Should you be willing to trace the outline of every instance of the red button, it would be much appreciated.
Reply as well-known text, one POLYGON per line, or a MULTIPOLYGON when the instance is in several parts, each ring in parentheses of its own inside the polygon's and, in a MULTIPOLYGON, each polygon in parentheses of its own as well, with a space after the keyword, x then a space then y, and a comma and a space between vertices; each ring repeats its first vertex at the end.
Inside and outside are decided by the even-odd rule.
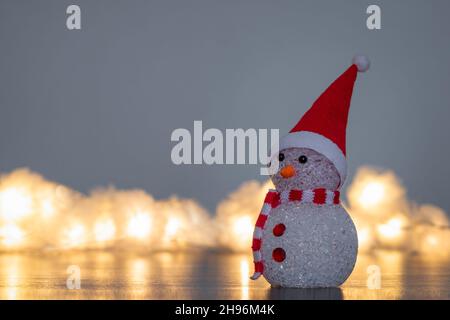
POLYGON ((285 250, 281 248, 277 248, 273 250, 272 255, 273 259, 277 262, 281 262, 285 260, 286 256, 285 250))
POLYGON ((286 229, 285 225, 281 223, 274 226, 276 227, 273 228, 273 232, 274 236, 278 237, 283 235, 286 229))

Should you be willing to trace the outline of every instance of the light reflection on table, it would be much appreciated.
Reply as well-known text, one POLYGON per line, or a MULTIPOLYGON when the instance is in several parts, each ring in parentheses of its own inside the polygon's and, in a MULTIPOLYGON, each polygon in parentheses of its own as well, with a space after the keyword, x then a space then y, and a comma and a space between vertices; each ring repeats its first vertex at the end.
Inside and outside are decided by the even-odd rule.
POLYGON ((0 299, 450 299, 450 268, 448 260, 406 255, 400 252, 385 251, 370 255, 360 255, 353 274, 341 288, 317 289, 294 289, 272 288, 262 278, 257 281, 252 281, 248 278, 252 271, 252 261, 249 255, 242 254, 193 252, 189 253, 169 253, 139 254, 91 251, 83 252, 35 254, 29 253, 0 253, 0 299), (81 289, 69 290, 66 286, 68 275, 66 271, 69 265, 78 265, 81 271, 81 289), (377 265, 381 271, 381 289, 371 289, 367 287, 369 265, 377 265))

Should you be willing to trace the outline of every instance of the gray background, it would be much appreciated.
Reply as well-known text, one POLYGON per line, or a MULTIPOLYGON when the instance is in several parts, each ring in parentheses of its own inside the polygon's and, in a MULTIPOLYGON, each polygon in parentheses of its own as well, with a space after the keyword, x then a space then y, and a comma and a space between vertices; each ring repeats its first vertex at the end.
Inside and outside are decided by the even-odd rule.
POLYGON ((450 109, 449 85, 450 81, 449 1, 252 1, 248 0, 72 1, 10 1, 0 0, 0 171, 6 172, 25 165, 51 179, 85 192, 98 185, 113 184, 120 188, 143 188, 159 199, 174 194, 197 199, 210 210, 229 192, 248 179, 261 179, 258 166, 174 166, 170 159, 170 134, 177 127, 192 129, 194 120, 203 120, 205 128, 280 128, 280 134, 286 133, 329 83, 348 67, 353 53, 368 53, 372 62, 372 69, 358 78, 349 119, 347 149, 351 179, 358 166, 368 164, 394 170, 400 176, 412 200, 437 204, 449 212, 448 179, 450 175, 449 125, 450 109), (367 31, 365 10, 369 4, 379 4, 382 9, 382 31, 367 31), (66 30, 66 7, 72 3, 80 4, 82 12, 82 31, 66 30))

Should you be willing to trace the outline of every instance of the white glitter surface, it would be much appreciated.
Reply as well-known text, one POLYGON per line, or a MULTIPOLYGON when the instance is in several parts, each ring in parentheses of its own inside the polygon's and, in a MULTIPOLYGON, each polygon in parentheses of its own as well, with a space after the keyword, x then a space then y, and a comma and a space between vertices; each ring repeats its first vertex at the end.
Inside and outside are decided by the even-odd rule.
POLYGON ((336 287, 342 284, 353 270, 356 260, 358 243, 356 229, 350 217, 343 207, 339 205, 319 205, 290 202, 282 204, 278 207, 272 210, 263 232, 262 243, 262 258, 264 262, 264 276, 272 286, 293 287, 336 287), (283 248, 287 254, 284 262, 275 262, 272 257, 272 251, 276 248, 283 248), (286 227, 284 234, 278 237, 274 236, 272 230, 278 223, 283 223, 286 227))

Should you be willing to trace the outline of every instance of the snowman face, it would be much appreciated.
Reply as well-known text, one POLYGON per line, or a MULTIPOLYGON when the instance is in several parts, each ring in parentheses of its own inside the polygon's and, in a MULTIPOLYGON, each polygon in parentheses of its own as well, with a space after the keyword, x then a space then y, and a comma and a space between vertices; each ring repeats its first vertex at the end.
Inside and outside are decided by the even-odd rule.
POLYGON ((276 174, 271 176, 272 181, 278 191, 294 189, 298 189, 302 190, 309 189, 324 188, 334 190, 338 188, 340 183, 340 177, 338 171, 330 160, 321 154, 311 149, 303 148, 290 148, 280 151, 278 155, 279 159, 279 169, 276 174))

